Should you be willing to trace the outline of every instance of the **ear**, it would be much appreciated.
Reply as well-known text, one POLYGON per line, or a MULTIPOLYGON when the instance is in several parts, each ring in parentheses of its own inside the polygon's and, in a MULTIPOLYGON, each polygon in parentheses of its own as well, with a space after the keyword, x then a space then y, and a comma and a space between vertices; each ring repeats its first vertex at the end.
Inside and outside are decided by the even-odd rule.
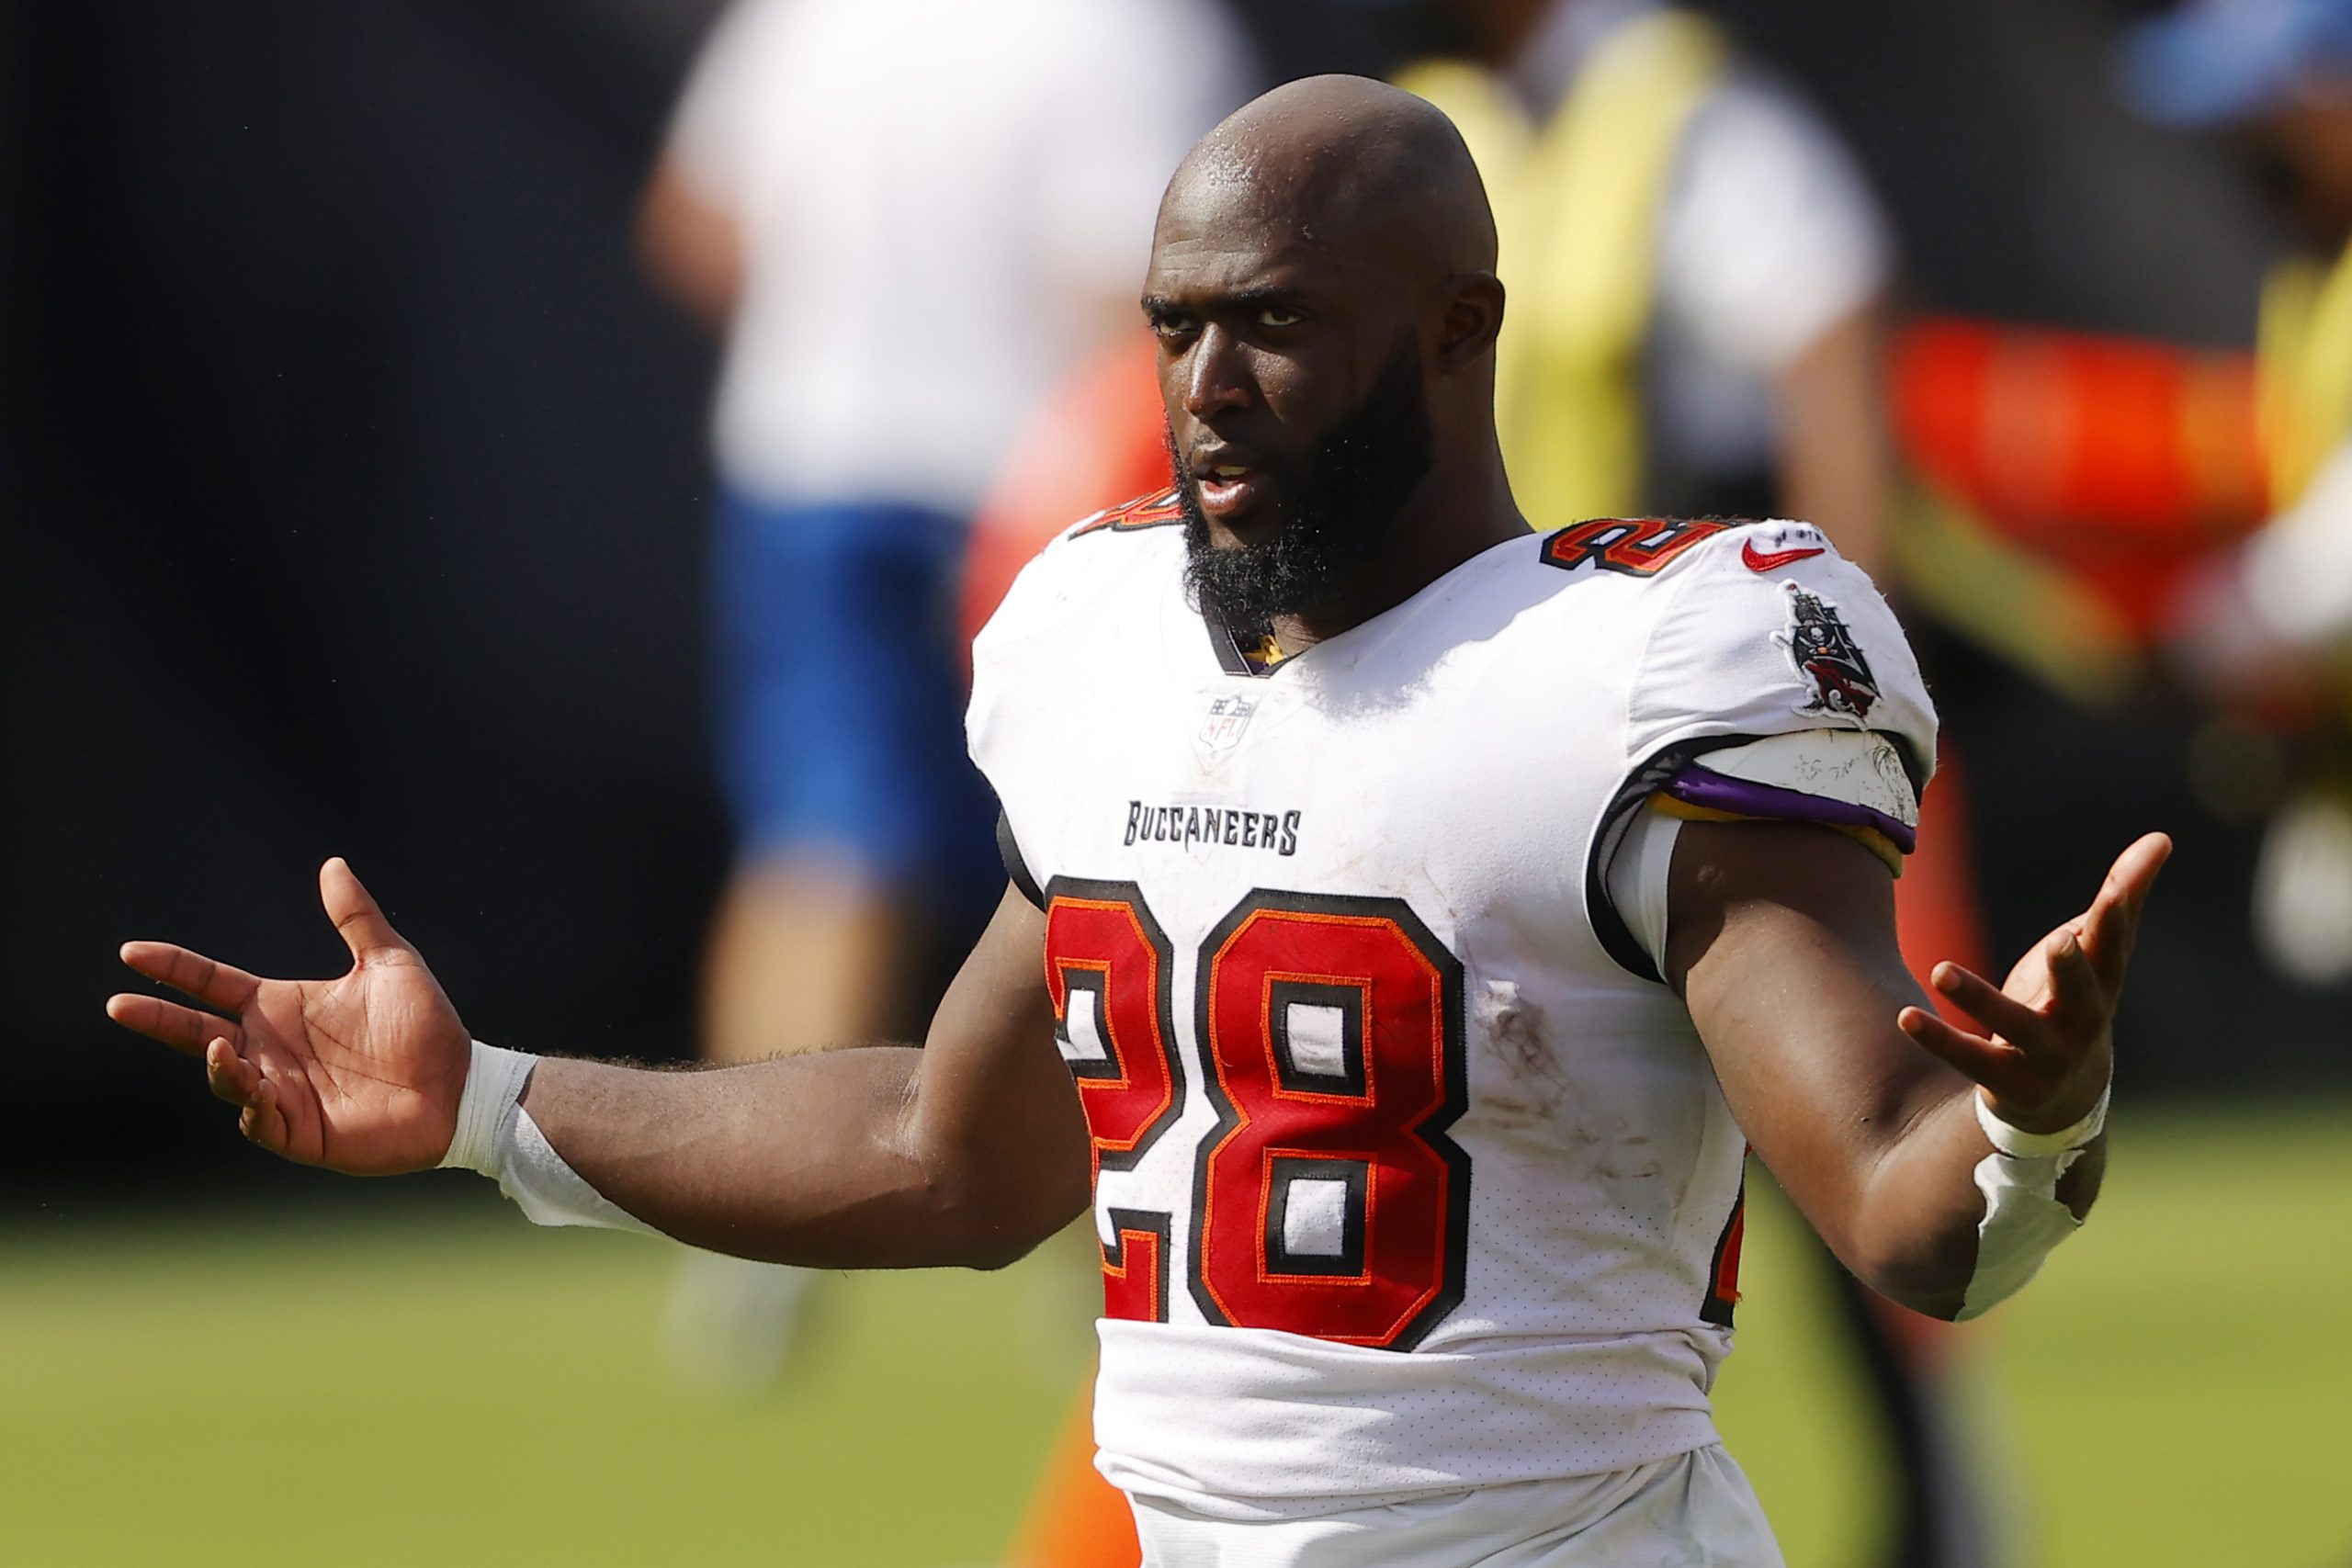
POLYGON ((1436 355, 1438 369, 1446 374, 1457 373, 1491 354, 1503 319, 1505 293, 1502 284, 1491 273, 1457 273, 1447 280, 1436 355))

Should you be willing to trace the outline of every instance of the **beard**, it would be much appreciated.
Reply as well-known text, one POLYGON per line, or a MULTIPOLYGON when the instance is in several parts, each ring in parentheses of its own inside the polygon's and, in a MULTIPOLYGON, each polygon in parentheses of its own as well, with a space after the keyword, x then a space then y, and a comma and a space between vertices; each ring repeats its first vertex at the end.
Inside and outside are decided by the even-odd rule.
POLYGON ((1184 517, 1188 588, 1200 609, 1212 615, 1245 643, 1266 637, 1275 617, 1297 614, 1335 596, 1389 536, 1398 513, 1433 466, 1434 438, 1416 339, 1406 336, 1364 399, 1333 423, 1317 445, 1303 475, 1281 474, 1287 483, 1277 503, 1281 526, 1264 543, 1222 547, 1214 545, 1194 476, 1170 436, 1179 504, 1184 517))

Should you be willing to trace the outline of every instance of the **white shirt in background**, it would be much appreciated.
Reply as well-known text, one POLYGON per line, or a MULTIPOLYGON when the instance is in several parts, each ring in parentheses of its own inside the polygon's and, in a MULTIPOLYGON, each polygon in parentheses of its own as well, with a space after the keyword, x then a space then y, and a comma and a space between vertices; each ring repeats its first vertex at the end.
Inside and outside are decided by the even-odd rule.
POLYGON ((1019 422, 1139 293, 1158 199, 1183 152, 1251 90, 1244 46, 1215 0, 741 0, 713 32, 675 116, 669 153, 698 196, 736 217, 746 239, 746 286, 729 335, 715 416, 716 455, 729 482, 771 502, 899 500, 968 513, 995 473, 1019 422))

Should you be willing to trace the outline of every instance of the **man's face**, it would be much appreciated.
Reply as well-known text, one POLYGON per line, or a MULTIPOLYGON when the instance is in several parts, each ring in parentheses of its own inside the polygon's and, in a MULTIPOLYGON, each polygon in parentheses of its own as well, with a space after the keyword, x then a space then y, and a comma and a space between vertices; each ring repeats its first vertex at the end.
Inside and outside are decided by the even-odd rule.
POLYGON ((1143 303, 1159 344, 1159 368, 1170 443, 1193 556, 1191 581, 1204 604, 1243 633, 1330 598, 1374 550, 1431 464, 1432 435, 1415 321, 1378 266, 1377 246, 1319 245, 1282 220, 1261 220, 1247 190, 1210 176, 1170 200, 1162 216, 1143 303))
POLYGON ((1203 482, 1170 435, 1170 444, 1186 528, 1189 585, 1202 604, 1244 637, 1262 634, 1276 616, 1298 613, 1334 597, 1390 534, 1396 513, 1430 468, 1433 439, 1418 345, 1410 334, 1400 338, 1386 369, 1358 406, 1335 422, 1272 504, 1281 515, 1278 530, 1255 543, 1219 543, 1203 499, 1203 482))

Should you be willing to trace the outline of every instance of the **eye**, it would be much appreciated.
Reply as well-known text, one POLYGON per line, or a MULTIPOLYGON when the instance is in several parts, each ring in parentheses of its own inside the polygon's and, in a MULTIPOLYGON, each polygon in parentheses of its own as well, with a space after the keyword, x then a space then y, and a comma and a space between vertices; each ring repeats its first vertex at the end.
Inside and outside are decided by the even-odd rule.
POLYGON ((1277 305, 1271 305, 1261 308, 1258 314, 1259 324, 1266 328, 1281 329, 1297 325, 1303 319, 1299 312, 1290 308, 1277 305))
POLYGON ((1150 323, 1151 329, 1159 339, 1164 343, 1178 341, 1190 334, 1195 330, 1195 323, 1191 316, 1170 313, 1153 317, 1150 323))

